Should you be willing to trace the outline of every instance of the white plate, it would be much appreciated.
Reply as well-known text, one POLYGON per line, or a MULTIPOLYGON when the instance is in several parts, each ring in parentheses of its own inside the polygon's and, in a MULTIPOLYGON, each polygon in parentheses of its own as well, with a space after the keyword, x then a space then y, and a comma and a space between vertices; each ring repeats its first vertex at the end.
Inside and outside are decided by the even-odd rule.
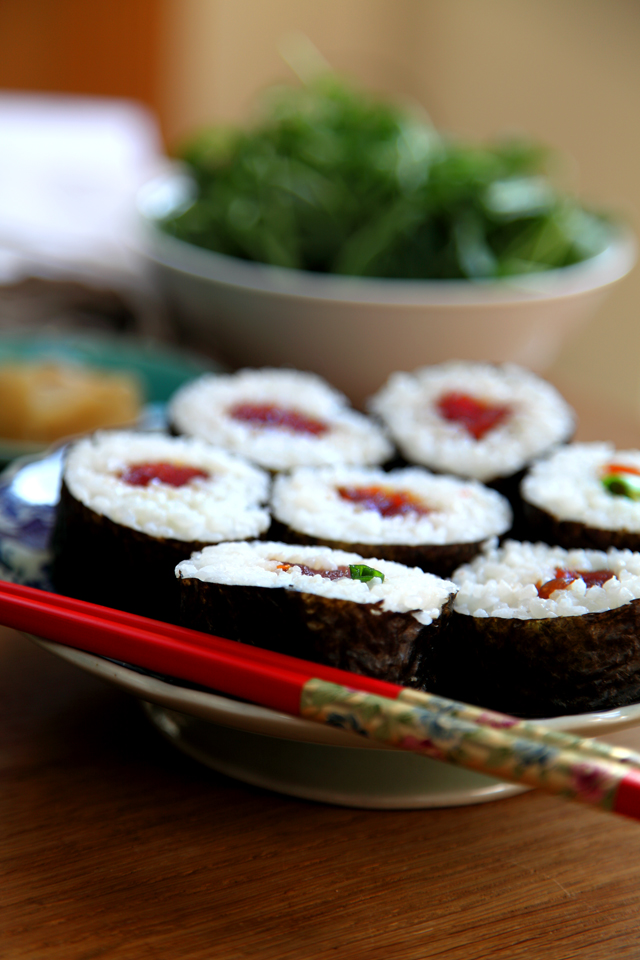
MULTIPOLYGON (((209 692, 186 687, 66 646, 32 637, 40 646, 71 663, 120 687, 143 701, 147 715, 167 739, 193 757, 219 771, 258 786, 309 799, 350 806, 386 809, 438 807, 472 804, 513 796, 523 788, 412 754, 372 744, 356 735, 209 692)), ((0 576, 47 587, 47 530, 51 527, 60 471, 59 454, 12 465, 0 478, 0 576)), ((640 704, 613 710, 545 721, 552 727, 640 747, 640 704)))
POLYGON ((144 701, 146 714, 168 740, 197 760, 221 772, 254 785, 306 799, 354 807, 388 809, 455 806, 477 803, 514 795, 524 789, 468 771, 397 750, 377 747, 357 735, 207 692, 189 689, 151 677, 85 652, 32 637, 40 646, 89 672, 111 682, 144 701))
MULTIPOLYGON (((473 772, 400 751, 375 745, 351 733, 215 694, 170 683, 82 651, 32 637, 35 642, 57 656, 111 682, 142 700, 148 717, 168 740, 192 757, 221 772, 254 785, 308 799, 354 807, 386 809, 421 808, 468 805, 513 796, 524 789, 473 772)), ((634 748, 640 747, 640 704, 609 711, 547 720, 549 727, 596 736, 634 748), (630 737, 618 731, 630 730, 630 737)))

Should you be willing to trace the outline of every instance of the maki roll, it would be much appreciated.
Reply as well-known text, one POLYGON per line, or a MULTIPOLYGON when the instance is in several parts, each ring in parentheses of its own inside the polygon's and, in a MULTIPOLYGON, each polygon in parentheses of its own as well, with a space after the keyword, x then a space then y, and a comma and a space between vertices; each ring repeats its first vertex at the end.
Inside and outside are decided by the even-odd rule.
POLYGON ((529 371, 511 364, 500 365, 455 361, 416 370, 412 373, 399 372, 392 375, 386 385, 370 400, 370 407, 384 422, 406 460, 434 470, 494 484, 516 475, 537 457, 569 439, 574 432, 575 420, 574 413, 555 388, 529 371))
POLYGON ((500 548, 493 548, 453 573, 458 590, 451 619, 450 661, 445 682, 448 695, 520 716, 541 717, 612 708, 640 700, 640 553, 625 551, 566 550, 539 543, 508 541, 500 548))
POLYGON ((196 436, 244 456, 270 471, 289 470, 299 466, 323 466, 343 464, 369 465, 381 463, 392 456, 393 448, 381 429, 372 420, 350 408, 345 397, 316 375, 293 370, 262 369, 244 370, 232 375, 206 375, 186 385, 177 392, 169 405, 169 419, 175 433, 196 436))
POLYGON ((447 616, 455 588, 453 584, 420 570, 375 558, 369 567, 358 554, 324 548, 255 541, 251 543, 226 543, 208 547, 177 565, 176 576, 180 578, 182 622, 187 626, 367 675, 418 687, 434 685, 447 616))
POLYGON ((521 484, 521 494, 530 537, 566 547, 580 547, 604 550, 610 547, 640 551, 640 450, 616 451, 613 445, 606 443, 570 444, 533 466, 521 484))
POLYGON ((53 541, 53 583, 59 592, 160 619, 176 619, 178 593, 173 569, 178 562, 208 543, 259 536, 269 527, 270 516, 262 504, 268 497, 270 482, 268 474, 234 456, 198 440, 132 432, 100 432, 73 444, 67 455, 53 541))
POLYGON ((288 542, 323 544, 334 549, 352 550, 364 557, 379 557, 413 566, 443 576, 449 576, 456 567, 472 559, 489 539, 503 534, 511 527, 512 515, 508 501, 498 493, 478 483, 447 476, 436 476, 421 468, 410 468, 387 472, 377 469, 339 467, 317 470, 303 468, 277 478, 274 485, 271 508, 275 523, 271 533, 288 542))

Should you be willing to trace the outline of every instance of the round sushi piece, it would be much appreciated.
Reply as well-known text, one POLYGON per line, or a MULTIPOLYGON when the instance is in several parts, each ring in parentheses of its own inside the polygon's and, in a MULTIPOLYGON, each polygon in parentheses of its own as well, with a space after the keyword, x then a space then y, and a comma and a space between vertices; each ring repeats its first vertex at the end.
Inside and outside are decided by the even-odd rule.
POLYGON ((449 695, 517 715, 542 717, 612 708, 640 700, 640 553, 624 550, 592 551, 508 540, 499 548, 492 548, 455 572, 452 579, 459 586, 452 615, 449 674, 446 684, 449 695))
POLYGON ((610 547, 640 551, 640 450, 617 451, 610 443, 584 443, 568 445, 533 466, 521 484, 521 495, 531 538, 566 547, 580 547, 604 550, 610 547))
POLYGON ((449 473, 487 483, 514 476, 536 458, 572 437, 575 425, 574 413, 555 388, 529 371, 512 364, 499 365, 455 361, 416 370, 412 373, 400 372, 392 374, 387 383, 370 401, 370 407, 383 421, 407 461, 425 466, 437 472, 449 473))
POLYGON ((53 541, 53 583, 60 592, 160 619, 176 619, 178 594, 173 570, 178 562, 205 545, 225 540, 255 538, 267 531, 271 518, 263 504, 269 494, 270 480, 268 474, 237 457, 196 439, 122 431, 97 433, 72 445, 67 455, 53 541))
POLYGON ((249 543, 225 543, 205 548, 177 566, 175 575, 180 578, 182 621, 186 626, 375 677, 414 686, 433 686, 448 613, 455 588, 452 583, 417 569, 378 559, 366 562, 356 553, 274 542, 256 541, 249 543))
POLYGON ((193 435, 237 453, 271 471, 289 470, 299 466, 358 465, 380 464, 391 457, 394 449, 378 425, 364 415, 351 409, 345 397, 316 375, 293 370, 264 368, 257 370, 244 370, 232 375, 206 375, 180 388, 169 405, 169 418, 175 433, 193 435))
POLYGON ((379 469, 338 467, 317 470, 305 468, 277 477, 273 489, 271 509, 277 525, 272 530, 281 539, 290 542, 323 544, 334 549, 351 550, 365 557, 379 557, 417 567, 447 577, 456 567, 472 559, 489 539, 502 535, 511 528, 512 514, 508 501, 498 493, 476 482, 442 475, 437 476, 421 468, 410 468, 386 472, 379 469))

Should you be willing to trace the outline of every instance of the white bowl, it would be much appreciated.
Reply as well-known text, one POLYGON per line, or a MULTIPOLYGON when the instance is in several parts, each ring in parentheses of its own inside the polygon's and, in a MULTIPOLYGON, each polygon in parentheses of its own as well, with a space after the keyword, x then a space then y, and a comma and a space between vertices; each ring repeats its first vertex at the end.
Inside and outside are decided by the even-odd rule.
POLYGON ((610 285, 628 273, 635 261, 636 247, 632 234, 621 229, 613 233, 610 245, 598 255, 575 266, 497 281, 415 281, 345 277, 272 267, 218 254, 171 237, 158 228, 158 219, 186 203, 193 188, 183 173, 171 172, 147 184, 138 197, 147 253, 179 326, 189 339, 211 349, 232 366, 290 366, 319 373, 359 405, 385 382, 392 370, 411 370, 421 365, 457 359, 518 362, 540 373, 555 359, 563 342, 597 310, 610 285))

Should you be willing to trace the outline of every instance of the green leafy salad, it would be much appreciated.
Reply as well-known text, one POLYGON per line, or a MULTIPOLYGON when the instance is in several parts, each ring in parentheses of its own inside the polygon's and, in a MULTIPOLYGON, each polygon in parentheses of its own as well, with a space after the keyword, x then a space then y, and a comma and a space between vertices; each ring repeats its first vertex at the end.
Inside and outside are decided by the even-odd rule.
POLYGON ((329 75, 301 88, 272 90, 264 118, 250 130, 215 129, 193 138, 182 154, 198 189, 193 205, 162 222, 164 230, 182 240, 227 255, 282 267, 327 273, 386 278, 471 279, 505 277, 562 267, 579 262, 600 252, 610 240, 610 227, 605 218, 584 210, 576 201, 556 190, 545 173, 548 152, 534 144, 512 141, 489 147, 467 146, 442 138, 425 117, 362 93, 329 75))

